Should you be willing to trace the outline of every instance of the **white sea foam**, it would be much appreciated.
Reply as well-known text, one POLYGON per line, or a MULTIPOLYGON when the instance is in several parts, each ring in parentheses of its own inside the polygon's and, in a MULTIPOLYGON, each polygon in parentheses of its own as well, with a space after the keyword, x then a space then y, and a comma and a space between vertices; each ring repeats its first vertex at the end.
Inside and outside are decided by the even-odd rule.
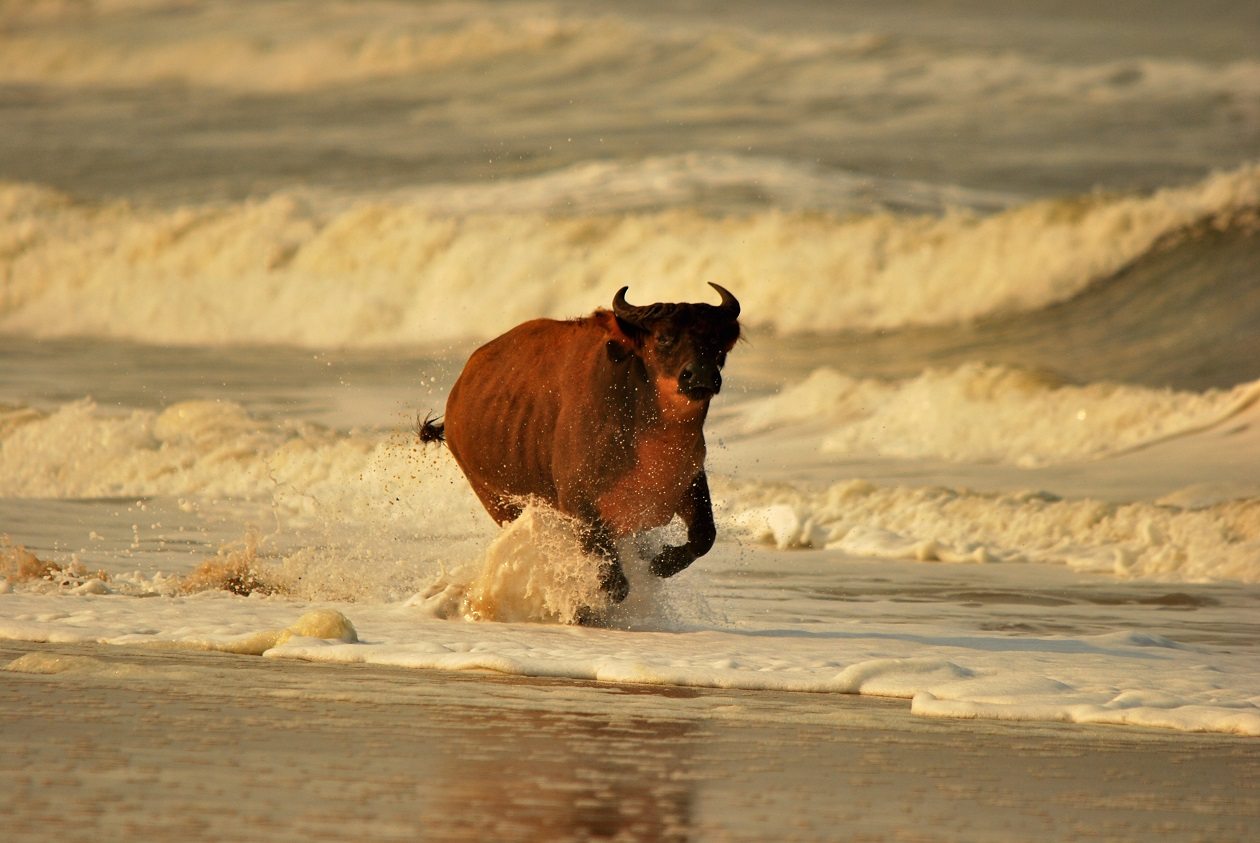
POLYGON ((846 481, 817 492, 764 484, 715 484, 724 513, 752 537, 783 547, 826 547, 865 557, 965 563, 1036 562, 1066 565, 1076 570, 1109 574, 1117 577, 1175 581, 1233 580, 1260 583, 1260 499, 1233 500, 1191 510, 1142 502, 1117 504, 1088 500, 1067 500, 1037 493, 989 494, 946 488, 878 487, 864 481, 846 481))
MULTIPOLYGON (((454 462, 444 450, 426 450, 405 433, 341 433, 308 423, 260 421, 234 402, 186 401, 158 411, 108 412, 85 400, 64 405, 49 414, 19 409, 0 416, 0 496, 11 498, 134 499, 156 496, 176 500, 185 512, 194 512, 218 500, 257 501, 289 527, 346 522, 389 528, 400 536, 423 530, 427 536, 454 539, 479 531, 480 508, 454 462)), ((344 557, 333 566, 344 576, 344 557)), ((318 566, 319 559, 306 558, 304 566, 318 566)))
MULTIPOLYGON (((106 413, 88 402, 74 402, 50 414, 14 410, 0 440, 0 494, 9 497, 76 498, 162 496, 186 501, 191 510, 202 501, 225 497, 263 502, 284 530, 329 523, 328 549, 307 549, 291 564, 306 571, 302 594, 344 597, 387 592, 398 571, 379 561, 357 580, 346 573, 350 560, 416 551, 373 545, 373 536, 422 537, 426 542, 481 541, 492 528, 445 449, 426 449, 403 434, 340 433, 305 424, 260 422, 229 402, 187 402, 156 412, 106 413)), ((1043 562, 1121 577, 1181 581, 1235 580, 1260 583, 1260 500, 1177 501, 1118 503, 1060 499, 1040 494, 982 494, 961 489, 877 486, 860 481, 839 482, 821 490, 718 478, 713 482, 723 523, 781 547, 834 547, 860 556, 964 562, 1043 562)), ((528 524, 520 543, 504 537, 503 553, 491 553, 482 586, 491 594, 500 576, 519 584, 528 572, 523 553, 566 558, 560 537, 534 545, 528 524)), ((573 607, 547 596, 524 614, 563 615, 584 599, 575 590, 573 607)), ((476 553, 461 545, 452 552, 420 554, 460 565, 472 563, 476 553)))
POLYGON ((34 337, 99 336, 169 344, 280 343, 316 347, 422 343, 491 336, 530 317, 573 317, 607 305, 612 291, 629 284, 633 301, 700 299, 706 281, 720 281, 739 295, 747 322, 787 333, 954 323, 993 314, 1032 310, 1069 298, 1186 227, 1206 220, 1224 224, 1260 206, 1260 166, 1249 165, 1185 188, 1161 190, 1149 196, 1093 197, 1037 202, 991 215, 900 216, 879 214, 851 218, 774 211, 717 219, 686 210, 630 215, 553 217, 542 213, 443 215, 421 204, 364 201, 349 207, 288 193, 238 204, 157 210, 123 204, 83 205, 51 190, 19 185, 0 188, 0 274, 9 279, 0 308, 0 330, 34 337))
POLYGON ((138 410, 120 414, 105 412, 88 399, 63 405, 49 415, 21 409, 8 412, 0 454, 3 495, 10 497, 102 497, 168 495, 196 495, 256 499, 288 486, 314 495, 321 483, 339 485, 361 472, 377 442, 359 436, 340 436, 310 424, 269 425, 249 416, 240 405, 231 402, 193 401, 173 405, 160 412, 138 410))
POLYGON ((1103 457, 1218 424, 1260 400, 1260 381, 1242 384, 1232 389, 1196 393, 1113 384, 1069 385, 1042 373, 1008 367, 971 363, 952 370, 929 369, 915 377, 897 382, 851 377, 828 367, 817 369, 803 381, 787 386, 777 395, 744 404, 736 410, 738 430, 761 433, 779 426, 808 424, 825 430, 821 448, 825 454, 874 456, 907 459, 932 458, 963 462, 1001 462, 1026 468, 1103 457))
POLYGON ((576 529, 560 514, 543 507, 528 506, 518 519, 504 529, 486 551, 484 558, 452 576, 445 572, 425 592, 422 601, 435 616, 506 622, 527 622, 574 623, 589 609, 607 603, 600 591, 597 567, 583 554, 576 529))
MULTIPOLYGON (((687 632, 607 631, 533 625, 448 622, 427 618, 422 610, 405 604, 334 605, 312 614, 293 602, 212 596, 185 598, 54 597, 10 592, 0 595, 0 637, 23 640, 190 647, 335 663, 365 663, 419 669, 492 671, 505 674, 628 683, 793 692, 857 694, 912 699, 912 711, 922 715, 1131 724, 1260 736, 1260 687, 1249 654, 1185 646, 1158 635, 1135 632, 1037 638, 990 633, 961 635, 943 626, 865 624, 834 633, 799 630, 700 629, 687 632)), ((8 670, 98 669, 95 664, 48 664, 20 658, 8 670)))
MULTIPOLYGON (((260 572, 274 574, 284 596, 182 595, 167 575, 8 585, 0 591, 0 638, 188 647, 291 658, 608 681, 793 692, 865 694, 906 698, 921 715, 1135 724, 1260 735, 1255 676, 1248 649, 1188 647, 1155 630, 1039 637, 983 631, 934 615, 907 613, 900 602, 826 604, 827 625, 796 626, 777 615, 769 628, 752 625, 756 613, 741 613, 741 626, 715 619, 713 611, 670 610, 711 571, 737 577, 751 554, 755 563, 790 571, 802 558, 818 569, 852 563, 852 557, 1007 563, 982 570, 1003 571, 1018 563, 1044 562, 1121 579, 1260 581, 1260 500, 1216 501, 1110 504, 1033 494, 985 494, 938 488, 882 488, 854 481, 819 490, 714 478, 722 544, 695 569, 665 583, 640 576, 635 548, 626 548, 633 591, 623 613, 608 616, 615 633, 557 626, 593 597, 590 568, 565 520, 539 512, 497 535, 443 449, 425 450, 388 432, 344 432, 255 418, 231 402, 189 402, 153 412, 112 413, 82 401, 48 413, 15 409, 0 426, 0 470, 5 496, 159 495, 179 498, 195 511, 209 495, 240 495, 272 504, 277 522, 254 558, 260 572), (819 554, 747 549, 733 554, 730 539, 742 533, 784 547, 830 547, 819 554), (458 619, 478 616, 522 623, 468 623, 458 619), (301 622, 313 605, 332 611, 301 622)), ((1159 621, 1149 610, 1134 613, 1125 626, 1159 621)), ((768 591, 761 599, 783 601, 791 595, 768 591)), ((23 661, 13 670, 49 668, 23 661)))

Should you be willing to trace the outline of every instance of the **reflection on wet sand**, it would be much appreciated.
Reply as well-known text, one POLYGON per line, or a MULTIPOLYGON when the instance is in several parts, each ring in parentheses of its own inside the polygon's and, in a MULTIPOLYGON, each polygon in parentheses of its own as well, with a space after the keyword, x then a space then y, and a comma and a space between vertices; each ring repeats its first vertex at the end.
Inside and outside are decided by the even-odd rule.
POLYGON ((4 642, 0 649, 0 805, 7 843, 114 840, 309 843, 316 841, 689 841, 942 840, 947 841, 1147 839, 1231 841, 1249 839, 1260 816, 1260 799, 1236 786, 1260 773, 1249 743, 1228 737, 1080 726, 933 720, 911 717, 905 704, 845 696, 662 688, 299 662, 160 649, 4 642))
POLYGON ((477 746, 464 746, 459 756, 448 758, 441 772, 428 782, 426 815, 441 818, 438 825, 426 827, 426 838, 456 840, 632 840, 685 841, 691 839, 693 791, 686 778, 677 775, 695 749, 694 724, 681 721, 530 712, 516 712, 500 719, 495 728, 496 739, 477 746))

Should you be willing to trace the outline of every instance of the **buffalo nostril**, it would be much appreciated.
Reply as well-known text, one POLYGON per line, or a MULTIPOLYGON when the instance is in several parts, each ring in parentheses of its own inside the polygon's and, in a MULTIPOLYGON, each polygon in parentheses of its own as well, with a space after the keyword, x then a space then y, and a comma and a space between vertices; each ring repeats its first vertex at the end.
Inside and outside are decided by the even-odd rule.
POLYGON ((716 368, 693 364, 687 364, 679 374, 678 379, 679 389, 691 399, 700 400, 717 394, 721 386, 721 376, 716 368))

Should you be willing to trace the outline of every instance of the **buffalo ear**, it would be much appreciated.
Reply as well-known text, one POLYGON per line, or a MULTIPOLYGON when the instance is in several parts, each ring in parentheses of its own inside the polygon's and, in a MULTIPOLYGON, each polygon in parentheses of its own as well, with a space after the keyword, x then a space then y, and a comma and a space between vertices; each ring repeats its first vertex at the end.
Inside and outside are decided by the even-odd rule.
POLYGON ((615 364, 621 364, 631 357, 633 354, 632 350, 622 343, 615 339, 611 339, 606 342, 606 352, 609 360, 615 364))

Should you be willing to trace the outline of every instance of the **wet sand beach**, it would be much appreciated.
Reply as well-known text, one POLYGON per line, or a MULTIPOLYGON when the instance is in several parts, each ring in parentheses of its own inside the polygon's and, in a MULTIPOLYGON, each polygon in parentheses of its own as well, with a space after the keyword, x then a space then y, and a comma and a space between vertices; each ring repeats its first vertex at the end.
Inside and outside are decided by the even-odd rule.
POLYGON ((1260 820, 1260 798, 1245 783, 1260 776, 1260 756, 1252 739, 1128 728, 914 718, 905 702, 846 696, 703 690, 518 678, 495 675, 316 664, 176 650, 5 642, 0 648, 1 807, 8 841, 627 840, 885 840, 928 841, 1249 840, 1260 820))
POLYGON ((0 0, 0 843, 150 841, 1107 841, 1240 843, 1260 838, 1260 219, 1260 3, 957 1, 953 2, 537 0, 319 2, 139 0, 0 0), (499 530, 447 449, 418 443, 415 423, 443 409, 470 352, 525 320, 577 318, 609 306, 623 287, 634 304, 714 301, 713 282, 739 298, 743 331, 704 429, 718 543, 688 570, 662 581, 647 562, 685 532, 681 521, 625 542, 630 597, 587 628, 598 578, 573 525, 540 508, 499 530))

